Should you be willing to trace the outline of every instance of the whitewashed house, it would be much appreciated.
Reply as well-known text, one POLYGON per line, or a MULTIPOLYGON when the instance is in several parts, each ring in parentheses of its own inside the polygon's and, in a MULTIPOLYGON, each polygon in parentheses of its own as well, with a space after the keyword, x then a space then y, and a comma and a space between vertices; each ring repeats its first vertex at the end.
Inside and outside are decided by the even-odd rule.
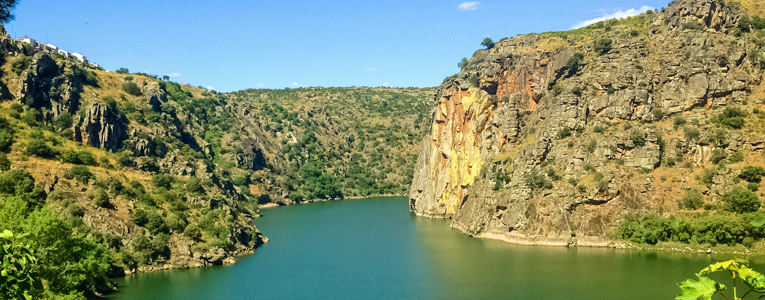
POLYGON ((57 46, 51 44, 45 43, 47 44, 43 44, 44 48, 48 50, 48 51, 57 52, 59 50, 57 46))
POLYGON ((17 40, 28 44, 32 46, 32 47, 36 47, 37 45, 36 40, 27 36, 23 36, 25 37, 18 38, 17 40))
POLYGON ((87 58, 83 55, 77 52, 74 52, 70 54, 71 56, 72 57, 84 63, 86 63, 88 62, 87 58))
POLYGON ((61 55, 65 58, 69 58, 70 54, 66 51, 62 49, 59 49, 55 52, 61 55))

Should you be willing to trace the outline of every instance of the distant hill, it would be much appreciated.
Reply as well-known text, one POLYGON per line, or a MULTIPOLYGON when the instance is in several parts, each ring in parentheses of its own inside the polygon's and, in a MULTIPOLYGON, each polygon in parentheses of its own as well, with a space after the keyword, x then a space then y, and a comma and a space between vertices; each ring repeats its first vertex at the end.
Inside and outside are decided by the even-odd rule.
POLYGON ((46 292, 61 295, 71 292, 90 294, 112 288, 106 277, 132 272, 233 263, 235 254, 249 253, 266 239, 251 223, 259 214, 259 204, 289 204, 311 200, 340 199, 345 197, 405 193, 412 177, 417 144, 425 132, 433 89, 356 88, 313 88, 278 90, 248 90, 224 94, 137 74, 109 72, 9 38, 5 32, 0 32, 0 56, 3 62, 0 82, 0 230, 28 234, 18 240, 20 247, 27 242, 40 260, 34 269, 38 281, 55 287, 46 292), (55 224, 56 234, 38 224, 55 224), (51 246, 59 252, 46 252, 51 246))

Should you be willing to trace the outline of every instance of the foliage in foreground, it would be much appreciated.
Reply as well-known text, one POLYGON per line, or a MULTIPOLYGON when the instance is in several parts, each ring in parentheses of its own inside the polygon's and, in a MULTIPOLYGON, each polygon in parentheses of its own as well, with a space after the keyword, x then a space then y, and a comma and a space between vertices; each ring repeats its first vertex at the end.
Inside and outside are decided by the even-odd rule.
POLYGON ((748 262, 740 259, 714 263, 697 273, 698 281, 693 279, 688 279, 678 284, 682 291, 675 299, 680 300, 712 299, 712 296, 718 293, 727 299, 742 299, 753 292, 762 296, 765 292, 765 275, 753 270, 748 267, 748 262), (731 298, 723 292, 728 288, 725 285, 707 277, 708 274, 722 271, 728 271, 732 279, 732 292, 733 298, 731 298), (740 280, 747 289, 740 298, 739 294, 736 283, 740 280))

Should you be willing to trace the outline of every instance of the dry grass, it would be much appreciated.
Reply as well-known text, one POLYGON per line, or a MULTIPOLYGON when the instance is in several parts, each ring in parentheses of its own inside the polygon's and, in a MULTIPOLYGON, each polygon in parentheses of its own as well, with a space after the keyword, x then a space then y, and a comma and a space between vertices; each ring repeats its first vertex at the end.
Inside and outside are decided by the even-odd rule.
POLYGON ((740 3, 743 9, 749 14, 755 16, 765 17, 765 3, 761 0, 729 0, 731 1, 740 3))

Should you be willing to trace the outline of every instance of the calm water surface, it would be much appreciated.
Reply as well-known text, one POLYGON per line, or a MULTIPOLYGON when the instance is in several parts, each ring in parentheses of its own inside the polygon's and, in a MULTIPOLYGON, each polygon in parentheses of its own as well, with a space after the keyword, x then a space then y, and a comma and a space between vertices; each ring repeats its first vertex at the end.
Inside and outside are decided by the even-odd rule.
MULTIPOLYGON (((458 299, 641 299, 672 299, 679 291, 675 283, 688 278, 713 261, 730 258, 719 257, 594 248, 573 249, 554 247, 521 246, 495 241, 470 238, 448 227, 449 221, 418 218, 409 214, 406 197, 390 197, 315 203, 262 210, 265 216, 255 223, 271 240, 252 255, 240 257, 238 263, 232 266, 170 271, 129 276, 120 281, 120 290, 112 299, 458 299)), ((754 264, 754 269, 765 270, 765 264, 754 264)))

